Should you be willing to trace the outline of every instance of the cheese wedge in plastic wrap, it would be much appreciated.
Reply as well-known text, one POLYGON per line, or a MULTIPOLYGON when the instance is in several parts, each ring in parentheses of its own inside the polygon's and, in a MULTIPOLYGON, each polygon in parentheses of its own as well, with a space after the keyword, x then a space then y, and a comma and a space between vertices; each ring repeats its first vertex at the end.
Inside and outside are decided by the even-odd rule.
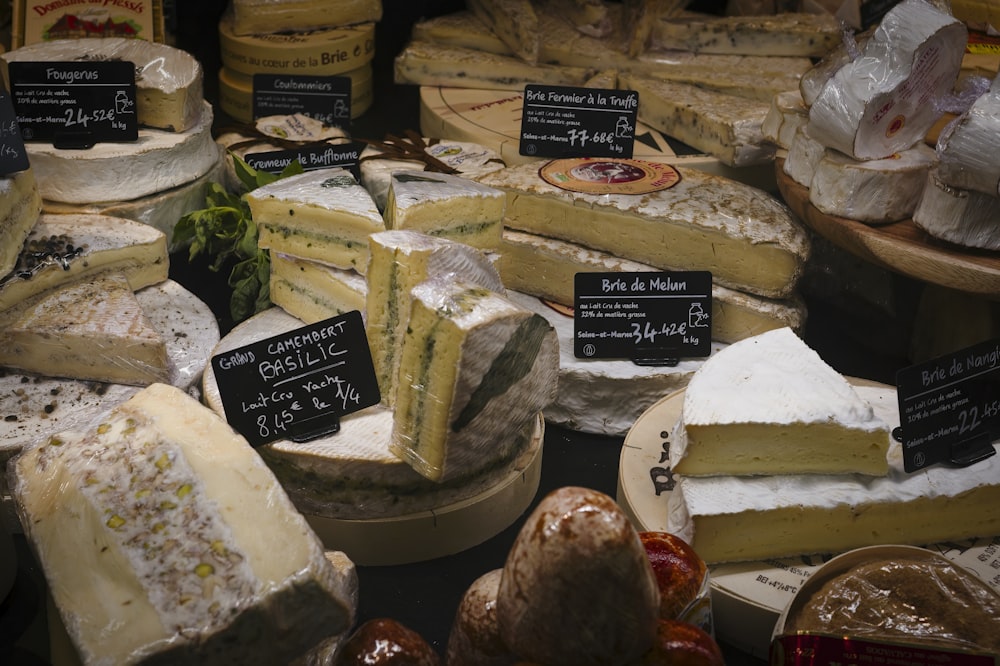
POLYGON ((466 5, 483 23, 509 47, 518 58, 531 65, 537 65, 540 45, 540 37, 538 19, 533 4, 528 0, 467 0, 466 5))
POLYGON ((808 124, 801 124, 795 131, 782 167, 783 172, 796 182, 805 187, 810 187, 818 164, 827 153, 827 148, 811 136, 808 124))
POLYGON ((142 39, 115 37, 49 40, 21 47, 0 55, 5 79, 10 82, 8 66, 11 62, 37 62, 122 60, 132 62, 136 67, 136 113, 139 126, 175 132, 183 132, 197 125, 203 113, 203 70, 201 64, 188 52, 169 45, 142 39))
POLYGON ((679 16, 668 14, 659 18, 652 29, 652 42, 655 48, 683 50, 703 53, 819 57, 826 55, 841 40, 841 28, 836 18, 828 13, 813 13, 795 12, 750 16, 718 16, 685 12, 679 16))
POLYGON ((270 274, 269 281, 271 302, 307 324, 313 323, 355 310, 365 314, 365 302, 367 291, 367 282, 364 276, 353 270, 336 268, 322 263, 274 252, 270 254, 270 274))
POLYGON ((770 108, 761 125, 761 130, 764 137, 782 149, 789 149, 794 138, 796 130, 808 121, 808 111, 798 90, 792 90, 778 93, 772 96, 770 108))
POLYGON ((152 383, 169 381, 171 370, 165 341, 147 317, 123 273, 110 272, 75 281, 49 290, 38 296, 0 313, 0 365, 49 376, 144 386, 152 383))
POLYGON ((367 272, 368 288, 366 296, 366 329, 374 367, 384 403, 391 406, 395 403, 398 386, 403 340, 407 332, 413 297, 412 288, 430 278, 461 280, 501 294, 506 291, 494 264, 482 252, 464 244, 410 230, 391 230, 371 235, 369 240, 370 258, 367 272))
POLYGON ((951 93, 957 79, 967 39, 967 31, 963 23, 924 0, 904 0, 889 10, 866 43, 860 55, 838 69, 826 83, 810 107, 808 125, 812 136, 821 143, 857 159, 880 159, 909 148, 923 139, 943 113, 938 102, 951 93))
POLYGON ((234 0, 229 4, 232 12, 232 30, 235 35, 243 35, 294 32, 307 32, 311 30, 380 21, 383 14, 382 0, 338 0, 335 4, 319 0, 234 0))
POLYGON ((0 177, 0 277, 5 276, 13 270, 26 240, 40 213, 42 202, 33 172, 29 169, 0 177))
POLYGON ((956 188, 943 182, 938 176, 937 169, 932 169, 929 173, 922 195, 912 217, 913 222, 932 236, 961 246, 1000 251, 1000 197, 975 191, 956 188))
POLYGON ((506 455, 503 433, 520 430, 556 397, 559 367, 558 341, 552 327, 541 317, 518 306, 496 292, 448 277, 423 282, 412 289, 413 304, 402 346, 397 394, 390 451, 409 463, 418 473, 439 483, 487 466, 506 455))
POLYGON ((575 243, 665 270, 709 270, 717 284, 767 297, 784 298, 792 293, 810 250, 807 232, 779 199, 756 188, 705 172, 638 160, 590 159, 553 161, 544 167, 549 179, 543 178, 537 164, 519 165, 483 177, 479 181, 508 192, 505 227, 575 243), (611 174, 626 181, 622 189, 596 193, 593 187, 611 174), (658 188, 642 194, 628 194, 624 188, 640 182, 659 183, 658 188), (572 191, 569 187, 589 189, 589 193, 572 191))
POLYGON ((56 434, 22 452, 8 467, 12 495, 28 540, 39 561, 60 616, 84 664, 177 663, 222 663, 265 664, 286 663, 353 625, 357 604, 357 578, 349 560, 338 569, 327 559, 321 543, 255 451, 223 419, 178 388, 154 383, 88 426, 56 434))
POLYGON ((168 278, 169 258, 165 233, 145 224, 127 219, 97 215, 69 214, 63 215, 41 214, 29 234, 14 270, 0 279, 0 312, 44 291, 107 270, 118 270, 124 272, 133 291, 163 281, 168 278))
POLYGON ((966 111, 946 126, 937 141, 937 151, 939 160, 938 175, 941 181, 959 189, 972 190, 993 196, 1000 196, 1000 78, 995 78, 988 90, 978 97, 966 111))

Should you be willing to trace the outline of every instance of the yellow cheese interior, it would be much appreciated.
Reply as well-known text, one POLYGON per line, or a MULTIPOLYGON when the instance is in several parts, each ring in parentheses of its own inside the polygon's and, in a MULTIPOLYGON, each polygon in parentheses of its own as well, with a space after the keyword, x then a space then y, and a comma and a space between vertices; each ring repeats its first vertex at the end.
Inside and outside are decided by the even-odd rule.
POLYGON ((403 207, 398 206, 394 192, 390 186, 384 216, 387 229, 407 229, 453 240, 481 249, 496 249, 500 244, 505 200, 501 197, 453 197, 442 199, 429 199, 403 207))
POLYGON ((272 302, 307 324, 313 323, 354 310, 365 311, 365 293, 354 288, 347 282, 335 278, 326 267, 307 261, 297 260, 274 253, 271 257, 270 296, 272 302))

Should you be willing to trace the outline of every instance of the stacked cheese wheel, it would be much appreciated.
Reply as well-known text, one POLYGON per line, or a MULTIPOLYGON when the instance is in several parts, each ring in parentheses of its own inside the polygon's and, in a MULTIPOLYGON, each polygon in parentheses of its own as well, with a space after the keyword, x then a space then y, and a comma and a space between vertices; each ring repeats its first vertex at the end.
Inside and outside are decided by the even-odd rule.
POLYGON ((218 179, 221 160, 211 134, 213 109, 203 98, 203 72, 200 64, 188 53, 167 45, 126 38, 97 38, 48 41, 19 48, 3 54, 1 64, 6 71, 8 62, 47 61, 124 60, 136 64, 136 111, 140 135, 135 143, 100 143, 88 149, 56 149, 51 143, 29 142, 26 147, 46 212, 103 214, 145 222, 170 236, 177 220, 186 212, 202 207, 207 184, 218 179))
POLYGON ((375 25, 382 17, 382 0, 360 0, 314 8, 308 3, 283 1, 236 0, 220 20, 219 32, 222 67, 219 73, 219 102, 221 110, 237 121, 248 122, 253 120, 253 78, 254 74, 329 76, 348 77, 351 82, 351 118, 358 117, 370 107, 373 101, 372 61, 375 48, 375 25))

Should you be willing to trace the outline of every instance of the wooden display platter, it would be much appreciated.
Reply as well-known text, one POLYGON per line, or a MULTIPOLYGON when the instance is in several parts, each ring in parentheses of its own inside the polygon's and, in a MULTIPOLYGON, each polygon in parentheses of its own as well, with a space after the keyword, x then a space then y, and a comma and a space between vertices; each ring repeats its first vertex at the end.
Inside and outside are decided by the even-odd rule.
POLYGON ((777 185, 780 193, 787 204, 806 226, 833 243, 859 257, 879 266, 922 281, 1000 300, 1000 252, 963 248, 933 238, 909 219, 894 223, 876 226, 823 213, 809 201, 809 190, 792 179, 783 170, 784 159, 778 157, 775 164, 777 185))

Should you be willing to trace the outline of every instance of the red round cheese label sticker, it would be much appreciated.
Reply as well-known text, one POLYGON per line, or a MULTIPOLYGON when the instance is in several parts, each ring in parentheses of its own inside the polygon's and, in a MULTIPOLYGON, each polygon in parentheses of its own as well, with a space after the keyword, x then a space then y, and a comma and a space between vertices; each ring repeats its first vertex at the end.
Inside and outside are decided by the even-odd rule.
POLYGON ((679 172, 673 167, 667 164, 634 159, 597 157, 557 159, 544 164, 539 170, 540 177, 550 184, 565 190, 588 194, 644 194, 670 188, 677 184, 681 179, 679 172))

